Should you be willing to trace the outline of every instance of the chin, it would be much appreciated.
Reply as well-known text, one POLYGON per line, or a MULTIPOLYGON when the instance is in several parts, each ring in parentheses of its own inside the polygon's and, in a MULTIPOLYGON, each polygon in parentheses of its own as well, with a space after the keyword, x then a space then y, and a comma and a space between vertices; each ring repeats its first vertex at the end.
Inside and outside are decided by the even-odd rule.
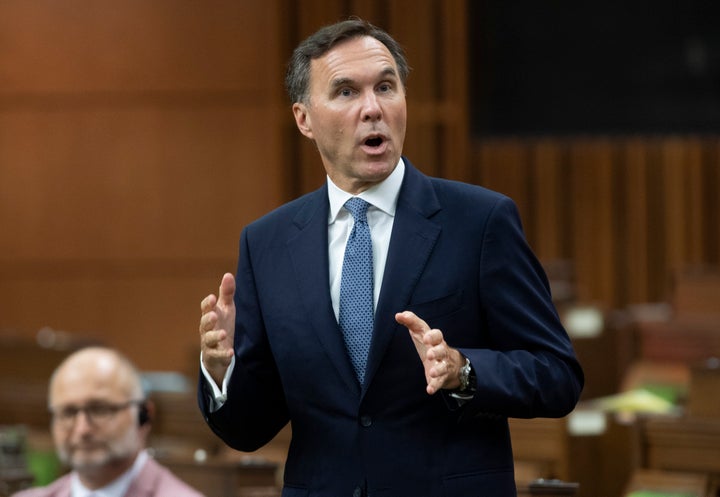
POLYGON ((98 452, 78 454, 74 454, 70 459, 71 467, 80 472, 97 469, 106 465, 113 459, 108 452, 104 451, 102 452, 98 452))
POLYGON ((370 157, 366 162, 366 171, 368 176, 383 177, 388 176, 395 168, 398 162, 397 160, 380 157, 376 158, 370 157))

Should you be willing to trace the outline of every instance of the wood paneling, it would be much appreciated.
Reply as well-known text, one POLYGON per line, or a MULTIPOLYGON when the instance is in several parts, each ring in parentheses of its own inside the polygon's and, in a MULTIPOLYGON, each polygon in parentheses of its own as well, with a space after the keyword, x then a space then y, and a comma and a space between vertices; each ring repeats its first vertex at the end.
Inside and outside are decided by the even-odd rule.
POLYGON ((64 93, 178 91, 205 92, 209 90, 251 92, 263 99, 269 82, 281 83, 275 63, 277 7, 273 1, 261 5, 248 1, 179 2, 172 0, 126 0, 122 2, 81 0, 65 0, 61 2, 50 0, 4 0, 2 4, 0 58, 3 62, 0 72, 0 90, 5 93, 33 94, 64 93))
POLYGON ((52 112, 21 110, 0 113, 0 225, 14 235, 0 238, 0 251, 4 258, 37 259, 199 257, 234 256, 231 246, 236 245, 240 226, 275 206, 281 199, 277 154, 271 147, 260 155, 255 143, 274 138, 266 130, 274 128, 273 116, 255 104, 231 102, 226 106, 155 108, 151 105, 135 108, 115 109, 95 108, 87 109, 65 108, 52 112), (214 243, 205 246, 202 239, 192 236, 201 227, 211 230, 214 243))
POLYGON ((278 4, 226 1, 182 5, 170 0, 125 2, 69 0, 65 2, 34 0, 0 2, 0 154, 0 329, 12 329, 30 336, 45 326, 99 339, 128 353, 142 368, 197 370, 199 300, 216 288, 223 271, 234 271, 241 226, 285 201, 281 120, 287 119, 282 104, 282 59, 278 4))
POLYGON ((483 140, 472 145, 473 181, 510 195, 518 203, 528 238, 540 258, 549 261, 560 259, 571 260, 574 264, 579 299, 597 303, 609 308, 623 307, 629 304, 667 300, 673 273, 697 265, 716 266, 720 263, 717 192, 720 157, 717 137, 673 137, 645 137, 512 138, 483 140))

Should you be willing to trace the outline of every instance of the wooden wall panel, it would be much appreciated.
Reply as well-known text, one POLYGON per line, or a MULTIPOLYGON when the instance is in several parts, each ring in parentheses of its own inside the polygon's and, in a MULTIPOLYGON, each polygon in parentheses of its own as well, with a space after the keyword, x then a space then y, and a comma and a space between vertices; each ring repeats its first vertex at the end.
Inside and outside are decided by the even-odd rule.
POLYGON ((4 41, 0 46, 0 91, 27 94, 54 92, 71 94, 97 92, 203 91, 242 91, 264 96, 268 83, 277 81, 278 71, 274 64, 268 64, 267 56, 273 57, 276 9, 272 1, 259 6, 250 1, 179 2, 172 0, 125 0, 121 2, 82 0, 4 0, 1 7, 0 28, 4 41))
POLYGON ((277 152, 271 148, 249 161, 249 153, 276 123, 266 110, 247 103, 242 109, 238 106, 194 108, 65 109, 55 112, 18 111, 0 113, 0 199, 0 224, 14 235, 0 237, 0 252, 4 257, 54 259, 227 257, 237 240, 240 226, 276 205, 281 196, 278 170, 261 166, 277 162, 277 152), (201 226, 213 230, 214 244, 208 246, 194 234, 201 226))
POLYGON ((565 258, 562 240, 554 226, 564 223, 565 203, 565 197, 567 190, 558 179, 564 177, 563 170, 563 158, 559 149, 552 143, 543 140, 535 144, 532 154, 534 159, 530 167, 531 184, 534 188, 527 195, 526 202, 533 205, 533 209, 528 211, 526 215, 527 220, 526 233, 536 241, 535 252, 538 257, 545 260, 565 258))
POLYGON ((614 237, 617 233, 613 226, 615 202, 613 196, 612 172, 614 148, 612 144, 605 141, 581 140, 570 145, 569 159, 572 165, 570 189, 566 198, 572 207, 571 232, 573 253, 584 255, 575 259, 575 273, 578 286, 577 290, 579 298, 589 303, 595 300, 597 295, 609 295, 612 291, 612 279, 615 268, 613 251, 614 237))
POLYGON ((619 278, 625 281, 624 289, 624 298, 619 298, 618 301, 641 302, 648 298, 646 286, 649 279, 649 272, 650 264, 646 255, 649 251, 649 237, 647 228, 649 216, 647 197, 641 193, 648 190, 648 164, 647 147, 644 141, 638 138, 632 138, 625 143, 621 151, 619 178, 621 210, 618 215, 619 224, 622 228, 625 235, 617 262, 619 278))
POLYGON ((517 140, 509 139, 495 141, 492 147, 484 147, 479 150, 479 162, 483 165, 492 163, 492 167, 482 167, 476 176, 478 183, 486 187, 503 193, 513 198, 516 202, 522 218, 527 219, 529 215, 528 202, 529 196, 528 187, 528 150, 524 147, 518 146, 517 140))
POLYGON ((199 352, 197 329, 200 299, 217 287, 218 271, 212 273, 186 274, 147 275, 130 277, 124 274, 103 275, 95 277, 52 273, 42 276, 32 273, 28 276, 14 274, 7 279, 3 274, 3 283, 0 291, 3 296, 3 323, 7 329, 11 322, 16 333, 33 331, 29 336, 46 326, 67 333, 78 339, 92 339, 118 348, 132 358, 141 368, 151 370, 174 370, 193 376, 197 371, 199 352))
POLYGON ((718 219, 720 206, 717 199, 720 164, 718 137, 676 137, 589 138, 487 139, 474 144, 473 155, 474 181, 512 196, 520 207, 528 239, 541 259, 547 261, 562 259, 569 260, 574 264, 580 299, 610 308, 617 308, 636 303, 663 301, 668 298, 673 273, 694 266, 717 266, 720 262, 718 219))
POLYGON ((285 156, 282 129, 289 115, 282 92, 283 58, 278 3, 222 0, 205 3, 64 0, 10 1, 0 3, 0 160, 0 328, 32 338, 39 329, 47 326, 125 349, 142 368, 197 370, 199 300, 216 289, 222 272, 234 270, 241 226, 287 200, 281 159, 285 156))

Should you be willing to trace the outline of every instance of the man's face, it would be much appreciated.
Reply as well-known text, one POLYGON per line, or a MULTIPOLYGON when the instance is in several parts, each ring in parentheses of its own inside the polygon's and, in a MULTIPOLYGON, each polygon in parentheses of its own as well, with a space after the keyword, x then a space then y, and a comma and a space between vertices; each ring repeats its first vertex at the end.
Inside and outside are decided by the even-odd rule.
POLYGON ((128 387, 124 382, 125 375, 118 373, 109 362, 106 368, 104 364, 82 365, 59 372, 51 386, 50 395, 51 408, 53 412, 52 433, 58 455, 63 463, 83 474, 93 476, 94 472, 100 473, 131 464, 144 442, 144 436, 137 422, 137 405, 129 403, 128 387))
POLYGON ((388 49, 379 41, 371 37, 359 37, 340 43, 323 56, 311 62, 309 97, 307 102, 294 104, 293 109, 297 126, 304 135, 315 141, 327 173, 336 185, 351 193, 358 193, 383 180, 392 172, 400 159, 405 135, 407 114, 404 88, 394 59, 388 49))

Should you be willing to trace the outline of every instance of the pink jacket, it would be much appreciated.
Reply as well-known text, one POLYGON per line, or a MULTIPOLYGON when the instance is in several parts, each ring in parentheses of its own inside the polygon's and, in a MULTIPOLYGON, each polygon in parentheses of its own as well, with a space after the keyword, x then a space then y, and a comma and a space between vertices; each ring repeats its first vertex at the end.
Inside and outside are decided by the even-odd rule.
MULTIPOLYGON (((151 458, 149 458, 138 476, 131 484, 124 497, 204 497, 202 494, 179 479, 169 470, 151 458)), ((71 487, 71 475, 67 474, 47 486, 27 489, 14 494, 10 497, 70 497, 71 487)))

